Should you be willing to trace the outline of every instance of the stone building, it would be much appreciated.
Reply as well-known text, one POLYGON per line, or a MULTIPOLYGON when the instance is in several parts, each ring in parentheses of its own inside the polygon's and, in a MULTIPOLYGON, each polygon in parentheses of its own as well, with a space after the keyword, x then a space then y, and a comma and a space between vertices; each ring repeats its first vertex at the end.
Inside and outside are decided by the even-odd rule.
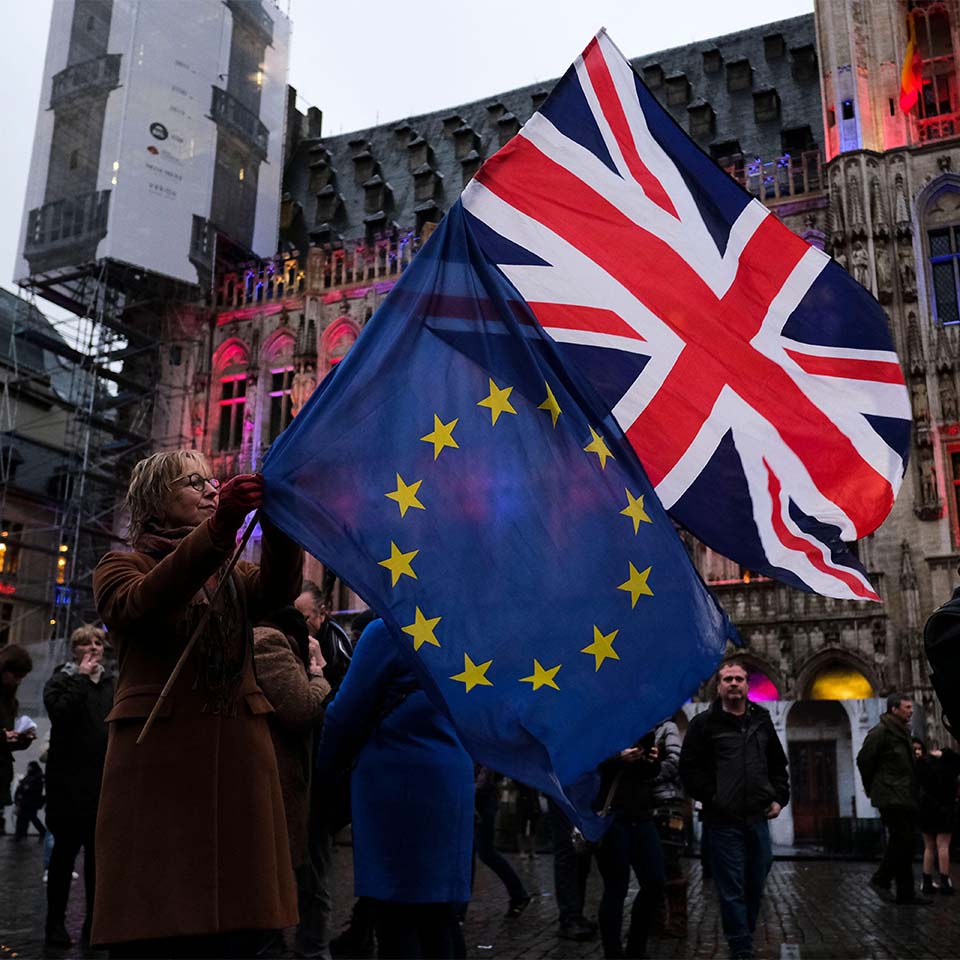
MULTIPOLYGON (((696 563, 744 634, 756 697, 767 700, 790 757, 796 787, 791 816, 776 827, 782 842, 822 841, 835 824, 875 816, 854 772, 854 755, 881 708, 880 696, 901 688, 922 706, 917 729, 938 740, 944 736, 922 653, 921 632, 925 615, 951 593, 960 556, 960 417, 957 374, 960 361, 960 100, 956 83, 960 0, 816 0, 814 13, 638 58, 633 65, 674 118, 710 155, 799 235, 828 251, 885 305, 907 378, 916 419, 910 465, 894 510, 882 528, 856 546, 884 604, 832 600, 756 576, 691 540, 696 563), (924 63, 921 101, 909 115, 898 108, 900 72, 908 37, 907 13, 914 17, 924 63)), ((290 114, 279 255, 271 261, 245 265, 216 276, 214 308, 180 308, 169 317, 164 375, 173 399, 157 409, 155 436, 164 446, 191 445, 208 452, 220 475, 254 468, 315 385, 341 359, 430 230, 483 162, 514 134, 549 93, 550 83, 490 96, 480 101, 336 137, 321 137, 319 113, 290 114)), ((347 609, 360 601, 342 589, 336 601, 347 609)))

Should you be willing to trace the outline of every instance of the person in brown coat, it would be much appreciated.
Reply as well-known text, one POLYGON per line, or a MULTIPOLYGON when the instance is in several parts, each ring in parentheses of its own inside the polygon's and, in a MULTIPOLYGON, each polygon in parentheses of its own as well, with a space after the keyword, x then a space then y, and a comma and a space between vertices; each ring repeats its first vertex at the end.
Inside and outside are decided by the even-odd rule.
POLYGON ((110 945, 114 956, 252 956, 264 935, 297 922, 296 899, 278 771, 267 718, 274 710, 258 684, 253 668, 252 625, 266 612, 293 601, 301 584, 302 553, 291 541, 264 522, 261 565, 241 561, 213 603, 215 608, 144 743, 135 742, 169 675, 215 592, 218 576, 234 550, 237 533, 246 515, 262 504, 262 477, 238 475, 220 486, 203 457, 193 450, 158 453, 135 466, 128 491, 131 552, 111 552, 100 561, 93 575, 94 597, 118 657, 116 701, 108 717, 109 735, 96 834, 97 874, 92 943, 110 945))
POLYGON ((258 681, 276 711, 270 721, 286 815, 291 857, 297 884, 300 919, 296 936, 297 954, 305 957, 322 956, 328 945, 329 934, 326 929, 326 904, 318 885, 315 870, 308 855, 308 829, 314 730, 322 720, 326 700, 332 688, 323 675, 323 662, 317 641, 309 637, 305 620, 296 608, 288 607, 269 616, 254 631, 254 652, 258 681))

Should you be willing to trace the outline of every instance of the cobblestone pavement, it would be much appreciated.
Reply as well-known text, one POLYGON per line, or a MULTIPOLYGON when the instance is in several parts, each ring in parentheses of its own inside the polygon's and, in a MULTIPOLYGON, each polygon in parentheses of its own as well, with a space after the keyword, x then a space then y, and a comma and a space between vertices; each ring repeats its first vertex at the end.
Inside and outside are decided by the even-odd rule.
MULTIPOLYGON (((776 861, 770 877, 756 942, 757 956, 769 960, 826 960, 832 958, 960 958, 960 898, 938 898, 927 907, 898 907, 882 902, 866 882, 873 869, 871 864, 809 861, 776 861)), ((575 943, 558 939, 551 856, 542 855, 532 863, 509 856, 536 900, 518 920, 506 920, 507 895, 496 877, 482 865, 477 866, 475 895, 466 919, 465 932, 469 958, 492 960, 511 958, 600 958, 599 942, 575 943)), ((41 882, 42 850, 34 838, 15 844, 7 836, 0 839, 0 959, 14 950, 20 958, 103 958, 106 954, 69 949, 44 951, 42 940, 46 890, 41 882)), ((713 888, 702 883, 699 864, 687 859, 682 863, 689 878, 689 921, 686 939, 659 939, 650 943, 651 958, 726 958, 713 888)), ((337 886, 336 929, 343 927, 352 904, 352 850, 338 846, 335 856, 337 886)), ((78 937, 83 911, 82 880, 74 883, 67 926, 78 937)), ((593 870, 588 891, 588 915, 595 916, 600 891, 599 878, 593 870)))

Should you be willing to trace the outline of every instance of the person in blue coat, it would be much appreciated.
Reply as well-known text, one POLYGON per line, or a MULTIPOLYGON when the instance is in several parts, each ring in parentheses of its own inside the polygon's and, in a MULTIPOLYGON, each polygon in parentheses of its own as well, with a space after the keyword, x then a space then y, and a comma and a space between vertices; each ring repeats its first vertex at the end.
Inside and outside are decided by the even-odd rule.
POLYGON ((317 785, 356 758, 351 781, 355 894, 376 900, 378 954, 381 959, 465 957, 465 947, 458 922, 458 910, 470 897, 474 809, 473 763, 460 742, 450 721, 430 702, 383 623, 379 618, 364 630, 342 685, 327 709, 317 754, 317 785))

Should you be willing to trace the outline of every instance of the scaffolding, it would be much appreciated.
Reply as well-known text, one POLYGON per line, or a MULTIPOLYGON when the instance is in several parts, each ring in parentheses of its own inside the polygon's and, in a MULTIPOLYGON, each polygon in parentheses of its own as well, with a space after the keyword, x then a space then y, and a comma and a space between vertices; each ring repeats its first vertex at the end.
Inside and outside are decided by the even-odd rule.
POLYGON ((114 261, 98 261, 65 277, 34 277, 26 287, 8 343, 8 375, 0 391, 0 518, 4 513, 13 478, 18 443, 38 444, 16 424, 19 392, 35 373, 23 369, 20 359, 27 344, 59 358, 64 372, 58 389, 50 389, 50 400, 66 412, 67 419, 62 444, 47 444, 49 455, 58 462, 57 475, 46 491, 36 491, 50 522, 39 523, 33 533, 45 533, 52 547, 29 546, 55 555, 42 594, 50 632, 30 644, 42 678, 48 677, 54 665, 68 658, 68 637, 78 625, 97 620, 92 591, 92 572, 102 554, 123 538, 120 508, 132 464, 151 451, 151 417, 162 389, 159 356, 162 339, 162 308, 150 309, 166 301, 195 301, 197 289, 114 261), (64 321, 38 322, 37 296, 69 309, 71 316, 64 321), (57 327, 70 327, 72 344, 59 334, 57 327))

